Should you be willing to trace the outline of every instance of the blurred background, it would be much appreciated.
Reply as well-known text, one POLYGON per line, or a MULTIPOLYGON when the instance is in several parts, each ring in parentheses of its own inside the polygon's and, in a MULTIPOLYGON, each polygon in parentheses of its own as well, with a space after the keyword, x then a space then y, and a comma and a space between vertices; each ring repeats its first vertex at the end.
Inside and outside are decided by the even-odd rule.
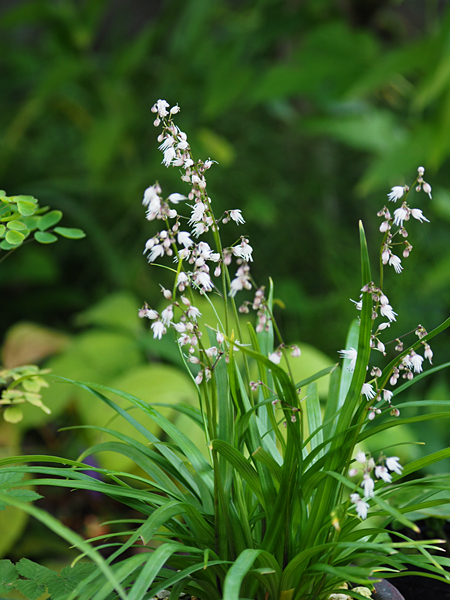
MULTIPOLYGON (((409 240, 414 248, 401 276, 388 269, 384 289, 400 318, 391 331, 394 338, 422 324, 430 331, 450 315, 450 3, 446 0, 3 0, 0 6, 0 183, 7 194, 32 194, 43 204, 64 211, 64 226, 84 228, 88 237, 78 242, 63 240, 52 246, 29 244, 0 264, 2 363, 8 367, 35 361, 65 376, 105 383, 157 401, 195 401, 195 392, 179 368, 171 343, 154 343, 136 312, 145 300, 157 307, 162 270, 150 268, 142 254, 145 241, 157 231, 146 219, 141 202, 144 189, 158 180, 166 194, 185 191, 176 170, 162 167, 150 107, 160 97, 183 108, 176 121, 187 134, 196 157, 218 161, 208 173, 209 191, 218 215, 225 209, 241 208, 247 223, 237 232, 247 234, 254 249, 253 275, 261 286, 272 276, 281 305, 277 315, 287 342, 297 342, 307 350, 302 368, 335 363, 356 310, 349 299, 357 299, 360 290, 358 220, 363 219, 376 275, 380 240, 378 211, 385 205, 390 187, 414 182, 418 165, 426 167, 425 178, 433 187, 432 201, 423 193, 412 196, 431 223, 411 223, 409 240)), ((1 453, 41 449, 74 457, 92 440, 87 433, 57 432, 65 424, 98 424, 105 410, 69 386, 54 384, 47 395, 51 418, 31 406, 22 424, 0 426, 1 453)), ((444 372, 408 390, 407 398, 449 399, 448 379, 444 372)), ((445 421, 419 432, 430 452, 449 444, 445 421)), ((432 341, 436 365, 450 360, 449 334, 432 341)), ((17 539, 23 525, 19 517, 10 540, 17 539)))

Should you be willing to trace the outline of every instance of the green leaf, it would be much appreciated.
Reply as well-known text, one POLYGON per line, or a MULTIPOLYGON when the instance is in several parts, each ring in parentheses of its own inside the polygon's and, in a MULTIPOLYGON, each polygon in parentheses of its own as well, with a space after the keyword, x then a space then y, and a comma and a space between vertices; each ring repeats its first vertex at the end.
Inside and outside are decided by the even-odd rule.
POLYGON ((0 248, 3 250, 12 250, 10 249, 17 247, 15 246, 10 244, 5 240, 3 240, 0 244, 0 248))
POLYGON ((23 417, 23 412, 21 408, 17 406, 11 406, 6 409, 3 414, 5 421, 15 424, 21 421, 23 417))
POLYGON ((48 244, 56 242, 58 238, 54 235, 50 233, 40 231, 36 231, 38 232, 35 232, 34 237, 37 241, 44 244, 48 244))
POLYGON ((242 581, 249 571, 259 554, 263 551, 261 550, 246 549, 241 553, 228 571, 224 583, 224 599, 229 600, 239 600, 240 596, 239 593, 242 581))
POLYGON ((22 231, 27 229, 27 226, 22 221, 16 220, 12 220, 7 223, 7 228, 11 230, 22 231))
POLYGON ((47 583, 48 591, 50 593, 52 600, 67 600, 70 594, 82 580, 91 575, 96 571, 98 571, 98 567, 91 563, 77 563, 74 567, 68 566, 63 568, 59 577, 56 577, 47 583))
POLYGON ((54 231, 63 237, 70 239, 81 239, 87 236, 86 235, 81 229, 75 228, 58 227, 54 229, 54 231))
POLYGON ((15 585, 16 589, 20 591, 28 600, 36 600, 44 593, 46 589, 46 585, 32 580, 21 580, 17 581, 15 585))
POLYGON ((57 210, 53 210, 40 217, 37 226, 40 231, 44 231, 49 228, 53 226, 60 221, 63 215, 62 211, 57 210))
POLYGON ((6 229, 5 225, 1 224, 0 225, 0 236, 1 238, 4 234, 6 230, 6 229))
POLYGON ((26 200, 16 200, 18 212, 22 215, 25 216, 30 216, 34 214, 37 208, 36 204, 33 202, 26 200))
POLYGON ((10 560, 2 559, 4 560, 0 560, 0 593, 6 593, 10 592, 12 588, 11 584, 15 582, 18 578, 18 574, 14 565, 10 560))
POLYGON ((24 234, 18 231, 10 230, 8 230, 5 236, 5 240, 10 244, 13 246, 17 246, 21 244, 25 238, 24 234))

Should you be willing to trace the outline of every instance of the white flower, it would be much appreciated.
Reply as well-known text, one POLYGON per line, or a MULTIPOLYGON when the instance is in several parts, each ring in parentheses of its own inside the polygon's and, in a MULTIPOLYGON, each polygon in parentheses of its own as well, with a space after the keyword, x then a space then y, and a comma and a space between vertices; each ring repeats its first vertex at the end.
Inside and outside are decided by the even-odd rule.
POLYGON ((389 483, 393 480, 387 469, 385 466, 376 466, 375 469, 375 474, 378 479, 381 479, 386 482, 389 483))
POLYGON ((361 393, 365 395, 368 401, 372 399, 376 396, 376 393, 371 383, 364 383, 362 387, 362 391, 361 393))
POLYGON ((355 493, 350 495, 351 502, 356 505, 356 510, 358 515, 362 520, 366 519, 369 507, 369 504, 360 498, 359 494, 355 493))
POLYGON ((423 214, 421 210, 419 209, 411 209, 411 213, 413 217, 421 222, 430 222, 423 214))
POLYGON ((294 357, 300 357, 301 355, 301 349, 297 346, 295 345, 291 347, 292 349, 291 356, 294 357))
POLYGON ((388 196, 389 201, 391 201, 395 202, 403 196, 404 192, 405 191, 403 186, 394 186, 391 190, 391 192, 387 194, 388 196))
POLYGON ((240 246, 236 246, 231 249, 234 255, 241 258, 245 261, 248 262, 252 261, 252 254, 253 250, 251 246, 248 244, 248 240, 242 239, 240 246))
POLYGON ((403 268, 401 264, 401 259, 397 256, 392 254, 389 259, 389 264, 393 266, 395 270, 399 275, 403 269, 403 268))
POLYGON ((399 208, 397 208, 394 212, 394 224, 400 227, 403 227, 403 222, 404 220, 408 220, 409 216, 408 212, 403 206, 399 208))
POLYGON ((429 360, 430 364, 432 364, 433 351, 432 351, 431 347, 427 344, 425 344, 425 346, 424 357, 429 360))
POLYGON ((224 334, 220 332, 217 332, 216 337, 217 342, 220 344, 222 344, 224 342, 225 338, 224 334))
POLYGON ((361 485, 363 487, 364 491, 364 495, 367 499, 374 496, 374 482, 373 480, 368 473, 365 473, 362 480, 361 485))
POLYGON ((169 114, 167 110, 168 107, 170 106, 168 102, 164 100, 160 99, 153 105, 152 109, 152 112, 157 112, 160 117, 165 117, 169 114))
POLYGON ((281 360, 282 356, 282 355, 280 351, 276 351, 278 352, 270 353, 268 357, 271 362, 275 364, 279 364, 281 360))
POLYGON ((145 317, 151 320, 158 318, 158 312, 154 310, 147 307, 146 307, 139 310, 139 317, 141 318, 145 317))
POLYGON ((398 461, 399 461, 399 457, 390 457, 386 459, 386 465, 389 470, 401 475, 403 467, 402 467, 398 461))
POLYGON ((242 224, 246 223, 245 222, 244 218, 242 217, 241 210, 237 209, 233 209, 235 210, 231 210, 229 214, 230 214, 231 219, 232 219, 238 224, 236 225, 242 224))
POLYGON ((413 351, 411 351, 410 356, 410 361, 414 369, 414 372, 419 373, 423 371, 422 367, 423 357, 417 354, 413 351))
POLYGON ((428 194, 429 198, 432 199, 431 192, 431 186, 427 182, 423 182, 422 187, 424 192, 428 194))
POLYGON ((213 346, 205 350, 206 355, 212 358, 218 354, 218 351, 216 346, 213 346))
POLYGON ((212 291, 213 287, 214 287, 210 276, 207 272, 203 271, 197 271, 194 275, 194 280, 197 285, 202 287, 206 292, 208 292, 212 291))
POLYGON ((175 330, 179 333, 183 333, 186 331, 186 327, 185 323, 181 322, 177 323, 174 323, 172 324, 175 330))
POLYGON ((173 193, 169 195, 168 200, 173 203, 176 204, 177 204, 181 201, 187 199, 186 196, 183 195, 179 193, 173 193))
POLYGON ((389 304, 382 304, 380 307, 380 311, 381 315, 387 318, 390 322, 392 321, 396 321, 396 316, 398 316, 398 314, 397 313, 393 311, 392 306, 389 304))
POLYGON ((362 297, 359 301, 355 301, 352 299, 349 300, 355 304, 355 308, 360 311, 362 310, 362 297))
POLYGON ((199 309, 193 306, 190 306, 187 311, 187 315, 192 319, 195 321, 203 314, 199 311, 199 309))
POLYGON ((384 391, 383 389, 383 396, 384 400, 388 402, 392 399, 393 395, 393 392, 385 389, 384 391))
POLYGON ((357 352, 358 351, 353 348, 351 348, 347 350, 341 350, 337 352, 340 354, 341 358, 345 359, 350 360, 350 363, 347 368, 348 371, 353 372, 354 370, 357 358, 357 352))
POLYGON ((161 315, 161 319, 164 325, 168 326, 173 318, 173 306, 169 305, 166 309, 162 311, 161 315))
POLYGON ((177 105, 173 106, 170 110, 170 114, 173 115, 178 113, 179 111, 180 113, 180 108, 177 103, 177 105))
POLYGON ((194 225, 193 230, 192 232, 194 236, 198 238, 199 236, 208 231, 208 227, 205 223, 201 222, 199 222, 194 225))
POLYGON ((154 339, 161 339, 162 337, 166 332, 166 328, 163 323, 162 321, 158 320, 159 321, 155 321, 151 326, 152 331, 153 329, 153 335, 154 339))
POLYGON ((191 225, 198 222, 202 221, 205 212, 207 208, 205 204, 201 202, 197 202, 194 206, 192 212, 191 217, 188 223, 191 225))
POLYGON ((195 383, 198 385, 200 385, 202 383, 203 379, 203 371, 200 370, 195 379, 195 383))
POLYGON ((189 233, 187 232, 181 231, 183 232, 178 232, 177 237, 178 243, 182 245, 186 248, 190 247, 194 243, 191 239, 189 233))
POLYGON ((152 247, 150 254, 148 258, 148 262, 151 263, 155 261, 159 256, 164 256, 165 251, 163 246, 161 244, 157 244, 152 247))
POLYGON ((361 451, 362 452, 358 452, 355 458, 356 461, 362 464, 365 464, 366 462, 366 457, 365 453, 361 451))
POLYGON ((236 273, 235 279, 233 279, 230 285, 230 289, 229 294, 230 297, 235 297, 236 293, 244 289, 248 290, 252 288, 249 276, 249 268, 241 266, 238 269, 236 273))
POLYGON ((158 194, 156 190, 156 186, 154 185, 149 187, 145 190, 143 199, 142 203, 144 206, 148 206, 151 202, 153 200, 156 198, 159 200, 158 194))

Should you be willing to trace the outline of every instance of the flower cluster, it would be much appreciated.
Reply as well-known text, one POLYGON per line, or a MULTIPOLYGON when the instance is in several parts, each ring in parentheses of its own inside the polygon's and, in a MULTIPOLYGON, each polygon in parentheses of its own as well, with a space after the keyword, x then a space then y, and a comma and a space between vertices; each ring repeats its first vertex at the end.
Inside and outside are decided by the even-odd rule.
MULTIPOLYGON (((201 333, 197 321, 201 314, 194 304, 193 289, 202 294, 215 291, 234 300, 237 293, 243 290, 251 290, 254 286, 250 272, 253 250, 247 237, 243 234, 234 244, 223 248, 219 233, 219 226, 232 222, 237 226, 246 224, 240 209, 226 210, 219 219, 215 218, 207 191, 206 174, 215 161, 194 161, 187 136, 173 121, 173 116, 180 112, 178 105, 172 107, 164 100, 158 100, 151 109, 156 115, 154 126, 163 128, 157 138, 160 150, 163 154, 162 165, 181 168, 181 180, 190 187, 186 195, 174 192, 165 198, 158 183, 147 188, 144 193, 143 204, 146 208, 146 218, 150 221, 156 220, 164 223, 165 228, 147 240, 144 251, 150 264, 166 256, 171 257, 177 266, 173 291, 163 290, 163 296, 171 302, 161 313, 145 305, 139 312, 139 317, 151 319, 154 338, 161 339, 171 327, 180 335, 178 339, 179 345, 187 347, 187 358, 189 362, 200 365, 201 369, 196 379, 197 383, 211 376, 211 369, 224 352, 225 332, 217 330, 217 336, 222 338, 217 347, 204 348, 201 342, 201 333), (190 217, 178 213, 178 205, 191 207, 190 217), (209 232, 214 241, 214 250, 207 241, 198 239, 209 232), (234 278, 229 277, 228 270, 234 259, 237 267, 234 278)), ((253 303, 246 302, 240 307, 241 312, 248 312, 249 305, 257 312, 258 322, 257 331, 261 331, 269 325, 270 318, 263 288, 258 288, 253 303)))
POLYGON ((363 490, 363 497, 357 492, 350 494, 350 500, 355 505, 358 516, 362 519, 366 519, 370 504, 366 501, 374 496, 375 490, 376 480, 383 480, 386 484, 392 481, 391 471, 401 475, 403 467, 400 465, 398 457, 385 457, 381 456, 377 465, 371 457, 367 458, 365 452, 359 452, 356 456, 355 460, 363 466, 356 468, 352 468, 349 472, 349 477, 355 477, 361 470, 363 474, 360 486, 363 490), (375 481, 372 477, 373 473, 375 476, 375 481))
MULTIPOLYGON (((371 348, 386 356, 386 343, 381 338, 382 333, 394 323, 398 315, 393 309, 382 287, 383 276, 382 267, 387 264, 393 266, 396 272, 400 273, 403 269, 400 258, 394 254, 392 249, 397 244, 395 236, 408 237, 405 224, 411 217, 421 222, 430 222, 424 216, 421 210, 415 208, 411 209, 406 202, 406 198, 410 190, 409 186, 395 186, 388 195, 388 199, 393 202, 405 197, 402 206, 394 211, 393 217, 386 206, 377 214, 385 218, 379 229, 384 235, 380 252, 381 274, 381 285, 377 286, 372 282, 364 285, 358 301, 352 300, 358 310, 362 309, 363 294, 370 294, 372 302, 372 319, 374 323, 380 317, 386 319, 374 327, 371 334, 371 348), (398 226, 397 232, 392 233, 392 226, 398 226)), ((395 386, 402 372, 402 378, 409 380, 413 379, 415 373, 421 373, 424 358, 432 362, 433 353, 429 345, 425 340, 420 343, 424 346, 424 356, 419 355, 413 348, 408 354, 403 354, 403 343, 399 338, 395 340, 395 350, 402 354, 387 376, 381 369, 375 366, 371 370, 370 374, 373 379, 363 384, 361 393, 371 403, 368 408, 370 420, 382 412, 377 403, 381 401, 386 402, 392 416, 399 416, 399 410, 392 406, 391 400, 394 392, 385 388, 388 381, 391 386, 395 386)), ((354 348, 339 351, 340 357, 349 361, 347 369, 353 373, 357 359, 357 352, 354 348)), ((431 186, 423 180, 424 168, 419 166, 416 182, 416 191, 424 191, 431 199, 431 186)), ((406 240, 398 243, 404 245, 403 258, 408 257, 413 246, 406 240)), ((414 332, 422 339, 427 333, 423 326, 419 325, 414 332)))
MULTIPOLYGON (((407 258, 412 250, 412 245, 407 241, 408 233, 404 224, 412 217, 420 222, 429 222, 420 209, 416 208, 410 208, 406 200, 411 188, 407 186, 394 186, 388 196, 389 201, 395 202, 405 196, 402 204, 399 208, 395 209, 392 217, 390 210, 385 206, 376 215, 384 218, 379 230, 385 234, 382 246, 381 260, 383 265, 388 265, 393 266, 396 273, 400 273, 403 269, 400 257, 393 253, 393 246, 398 245, 403 246, 403 258, 407 258), (398 227, 397 231, 392 234, 392 226, 398 227), (405 238, 403 242, 395 241, 400 237, 405 238)), ((424 168, 419 166, 418 175, 415 183, 417 192, 423 190, 431 198, 431 186, 423 180, 424 168)))

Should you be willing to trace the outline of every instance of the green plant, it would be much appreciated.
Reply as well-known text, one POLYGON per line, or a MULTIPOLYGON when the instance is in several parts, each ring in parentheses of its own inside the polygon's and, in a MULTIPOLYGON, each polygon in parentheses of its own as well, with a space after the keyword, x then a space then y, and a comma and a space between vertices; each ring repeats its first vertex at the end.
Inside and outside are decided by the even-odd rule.
MULTIPOLYGON (((361 296, 355 303, 361 317, 350 325, 342 370, 336 363, 297 382, 292 375, 291 360, 301 360, 300 347, 285 344, 273 315, 273 286, 260 287, 237 307, 236 295, 256 288, 250 269, 253 250, 244 234, 235 242, 226 224, 245 225, 240 209, 227 210, 217 218, 207 191, 206 174, 214 162, 194 161, 186 135, 172 122, 179 109, 160 99, 154 106, 155 126, 163 126, 158 138, 165 165, 182 169, 182 180, 190 186, 187 196, 175 192, 165 198, 158 183, 146 190, 144 198, 148 219, 167 226, 147 241, 145 250, 151 263, 164 256, 175 258, 173 288, 161 290, 167 306, 159 311, 145 304, 138 314, 150 320, 155 340, 174 333, 181 357, 198 392, 199 408, 180 403, 176 408, 204 432, 204 449, 193 444, 190 431, 182 431, 153 406, 128 393, 102 385, 71 381, 107 405, 136 430, 133 436, 106 427, 96 428, 115 438, 87 449, 77 461, 49 456, 14 457, 0 461, 4 475, 42 474, 28 483, 100 491, 141 512, 142 520, 114 522, 118 532, 95 538, 97 548, 76 538, 66 527, 36 508, 0 492, 0 500, 22 507, 76 546, 99 566, 69 593, 68 599, 93 600, 115 597, 131 600, 149 599, 167 587, 173 599, 185 591, 203 600, 269 599, 274 600, 325 600, 342 591, 342 584, 371 586, 373 577, 402 577, 407 567, 426 569, 424 575, 448 582, 449 558, 439 555, 439 540, 415 541, 400 533, 392 540, 385 530, 393 522, 418 531, 411 517, 421 510, 448 502, 440 493, 448 488, 449 475, 415 477, 420 470, 450 455, 448 447, 403 466, 382 437, 384 433, 405 423, 450 417, 449 401, 436 403, 442 412, 401 418, 392 398, 421 378, 444 368, 446 364, 422 372, 423 359, 432 360, 431 340, 450 325, 450 318, 429 333, 421 324, 414 330, 417 337, 407 348, 398 336, 390 361, 381 369, 377 364, 387 353, 384 337, 398 317, 385 294, 384 273, 386 265, 399 275, 403 267, 396 251, 399 245, 406 260, 411 250, 406 229, 409 220, 427 221, 421 210, 408 206, 415 189, 432 195, 421 166, 413 186, 394 186, 388 200, 403 202, 392 214, 386 206, 377 214, 382 218, 378 284, 372 277, 365 233, 360 222, 361 296), (140 474, 94 467, 82 462, 88 455, 107 451, 130 457, 141 470, 140 474), (214 321, 201 325, 200 296, 214 309, 214 321), (139 413, 135 408, 158 425, 167 437, 159 439, 143 424, 139 413), (321 405, 316 385, 329 375, 329 389, 325 406, 321 405), (243 328, 238 314, 256 311, 257 324, 243 328), (111 394, 129 402, 129 411, 111 399, 111 394), (189 221, 178 207, 192 202, 189 221), (369 439, 379 447, 370 454, 364 448, 369 439), (98 550, 110 552, 105 560, 98 550)), ((348 596, 362 599, 360 586, 347 590, 348 596)), ((20 481, 7 479, 3 489, 19 486, 20 481)))
MULTIPOLYGON (((40 207, 37 199, 31 196, 16 195, 8 197, 4 191, 0 191, 0 251, 7 251, 0 259, 0 263, 20 247, 33 240, 43 244, 52 244, 58 240, 57 234, 65 238, 78 239, 85 237, 84 232, 78 228, 56 227, 64 214, 58 210, 49 210, 49 207, 40 207)), ((42 376, 49 373, 48 369, 40 369, 35 365, 22 365, 14 368, 0 369, 0 385, 4 388, 1 393, 0 406, 7 407, 2 412, 5 420, 11 423, 16 423, 22 420, 23 414, 21 404, 28 403, 38 407, 47 413, 51 413, 49 409, 42 401, 40 392, 41 388, 48 387, 48 383, 42 376)))

